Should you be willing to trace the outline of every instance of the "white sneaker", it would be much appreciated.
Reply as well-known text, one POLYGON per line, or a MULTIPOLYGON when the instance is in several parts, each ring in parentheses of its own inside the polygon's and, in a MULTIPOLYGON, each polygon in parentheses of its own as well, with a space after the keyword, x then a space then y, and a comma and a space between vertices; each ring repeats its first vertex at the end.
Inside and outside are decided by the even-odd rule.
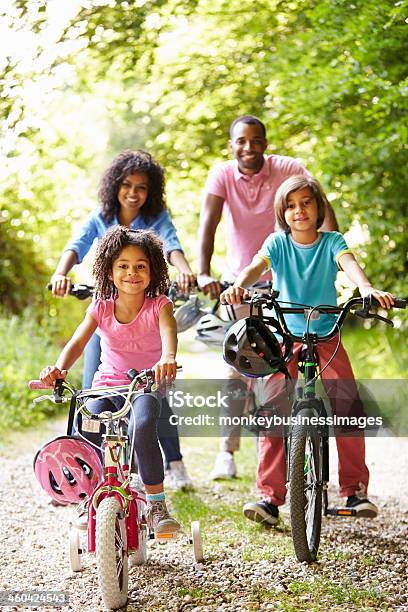
POLYGON ((217 456, 214 467, 210 475, 210 480, 225 479, 233 478, 237 475, 237 471, 233 455, 231 453, 224 451, 220 451, 217 456))
POLYGON ((169 463, 169 468, 166 472, 166 478, 165 485, 169 488, 175 490, 182 490, 193 489, 193 485, 191 480, 186 470, 186 468, 182 460, 177 461, 173 461, 169 463))

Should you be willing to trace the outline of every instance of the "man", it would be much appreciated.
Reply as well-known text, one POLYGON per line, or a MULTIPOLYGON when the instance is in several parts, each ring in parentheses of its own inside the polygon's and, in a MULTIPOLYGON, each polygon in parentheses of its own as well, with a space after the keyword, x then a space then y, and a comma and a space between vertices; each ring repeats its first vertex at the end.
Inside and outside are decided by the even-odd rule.
MULTIPOLYGON (((227 249, 227 265, 223 275, 224 280, 233 282, 240 271, 251 262, 254 255, 258 252, 267 236, 275 230, 275 218, 273 205, 276 191, 282 182, 290 176, 310 173, 293 158, 277 155, 264 155, 268 144, 264 124, 256 117, 249 115, 239 116, 231 123, 229 147, 234 159, 220 164, 211 169, 206 184, 200 219, 199 240, 199 266, 198 283, 203 292, 213 300, 219 296, 221 287, 219 281, 211 276, 211 260, 214 248, 215 233, 222 216, 224 214, 227 249)), ((233 453, 239 449, 240 437, 240 428, 236 427, 229 430, 221 440, 221 449, 210 477, 214 479, 221 478, 231 478, 237 474, 233 453)), ((236 371, 231 369, 229 377, 231 382, 230 392, 242 391, 244 379, 236 371)), ((332 209, 328 205, 324 224, 321 228, 326 231, 338 230, 337 223, 332 209)), ((242 415, 245 399, 234 399, 230 404, 230 416, 242 415)), ((248 316, 246 307, 238 307, 238 318, 248 316)), ((261 283, 269 279, 270 275, 266 274, 260 279, 261 283)), ((235 392, 235 398, 240 396, 235 392)))

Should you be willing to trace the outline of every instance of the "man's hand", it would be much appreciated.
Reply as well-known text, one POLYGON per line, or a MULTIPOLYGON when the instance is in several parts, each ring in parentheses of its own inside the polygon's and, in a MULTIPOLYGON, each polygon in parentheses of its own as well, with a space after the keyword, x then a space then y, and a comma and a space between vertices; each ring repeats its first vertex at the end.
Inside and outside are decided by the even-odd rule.
POLYGON ((49 385, 50 387, 54 386, 55 382, 59 379, 65 379, 67 375, 68 371, 64 369, 60 370, 57 366, 48 366, 41 371, 40 376, 40 380, 45 384, 49 385))
POLYGON ((245 288, 232 286, 227 289, 221 293, 220 297, 220 301, 222 304, 237 305, 241 303, 242 299, 248 299, 250 295, 249 291, 245 288))
POLYGON ((220 282, 216 279, 206 274, 199 274, 197 278, 198 285, 200 289, 204 294, 209 296, 211 300, 212 299, 216 299, 220 296, 221 290, 221 286, 220 282))
POLYGON ((51 279, 52 291, 53 295, 60 297, 64 297, 68 295, 72 285, 71 279, 69 277, 59 274, 54 274, 51 279))

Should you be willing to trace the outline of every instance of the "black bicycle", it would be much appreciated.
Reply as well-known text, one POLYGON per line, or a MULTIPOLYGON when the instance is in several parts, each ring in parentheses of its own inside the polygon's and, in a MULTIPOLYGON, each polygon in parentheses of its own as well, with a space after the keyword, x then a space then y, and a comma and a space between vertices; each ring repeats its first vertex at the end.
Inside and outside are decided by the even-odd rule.
MULTIPOLYGON (((371 311, 371 307, 380 306, 379 302, 371 296, 364 298, 352 298, 342 307, 321 305, 313 307, 296 304, 278 302, 279 291, 274 291, 268 296, 255 294, 250 301, 253 311, 252 316, 257 316, 266 324, 272 327, 285 341, 303 343, 298 366, 302 379, 296 388, 296 395, 291 409, 290 424, 284 427, 283 433, 290 497, 290 510, 292 537, 295 553, 299 561, 315 562, 320 542, 322 510, 324 515, 345 516, 355 516, 356 512, 354 508, 328 507, 329 459, 329 429, 326 408, 323 400, 316 391, 316 383, 321 374, 318 364, 318 344, 338 336, 338 343, 332 357, 334 357, 340 345, 341 327, 349 313, 367 319, 377 319, 393 327, 393 322, 371 311), (309 331, 310 322, 321 314, 333 314, 337 316, 329 333, 324 336, 309 331), (285 320, 285 314, 304 314, 306 321, 306 331, 301 337, 291 333, 285 320), (274 317, 264 313, 265 309, 274 311, 274 317), (253 313, 257 307, 258 315, 253 313)), ((392 308, 405 308, 407 303, 406 299, 396 299, 392 308)))

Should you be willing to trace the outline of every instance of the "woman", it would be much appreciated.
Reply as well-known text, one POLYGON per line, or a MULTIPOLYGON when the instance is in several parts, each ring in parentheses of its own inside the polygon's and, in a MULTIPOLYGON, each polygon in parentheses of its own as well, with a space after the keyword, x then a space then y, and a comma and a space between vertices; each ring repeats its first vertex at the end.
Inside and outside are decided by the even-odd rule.
MULTIPOLYGON (((126 150, 119 154, 112 162, 102 176, 99 191, 100 208, 93 212, 74 238, 65 248, 51 280, 53 294, 60 297, 67 296, 71 287, 71 280, 67 275, 74 265, 79 264, 89 251, 95 239, 101 239, 109 228, 119 224, 134 229, 147 229, 155 231, 163 242, 166 259, 178 269, 177 282, 181 290, 187 293, 190 286, 194 286, 196 279, 185 257, 174 226, 166 206, 164 169, 147 152, 139 150, 126 150)), ((187 475, 180 451, 177 428, 162 420, 159 429, 159 438, 165 457, 171 487, 178 489, 191 487, 191 481, 187 475), (164 426, 167 435, 162 435, 164 426)), ((83 388, 90 388, 95 374, 100 364, 100 337, 95 333, 88 344, 84 353, 83 388)), ((165 401, 166 407, 162 406, 162 417, 172 414, 170 408, 165 401)))

